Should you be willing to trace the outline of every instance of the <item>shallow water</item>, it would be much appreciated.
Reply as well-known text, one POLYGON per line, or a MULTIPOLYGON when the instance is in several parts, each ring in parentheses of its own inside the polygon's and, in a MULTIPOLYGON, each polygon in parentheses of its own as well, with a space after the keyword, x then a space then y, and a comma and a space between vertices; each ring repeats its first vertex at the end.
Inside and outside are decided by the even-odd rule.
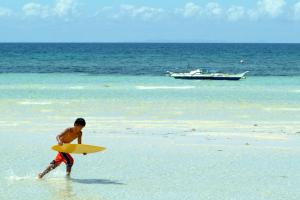
POLYGON ((286 125, 295 129, 300 119, 300 106, 299 102, 300 94, 300 77, 250 77, 241 81, 192 81, 176 80, 169 77, 125 76, 89 76, 82 74, 0 74, 0 111, 5 118, 0 119, 0 124, 6 128, 14 130, 27 125, 31 128, 26 131, 41 131, 50 129, 49 122, 58 128, 68 126, 76 117, 81 116, 87 119, 89 127, 109 129, 138 128, 150 128, 154 126, 161 128, 191 128, 209 127, 222 128, 231 127, 241 128, 256 124, 263 124, 277 127, 286 125))
MULTIPOLYGON (((98 134, 85 134, 86 141, 93 144, 104 145, 108 148, 106 152, 84 156, 76 155, 71 179, 64 177, 65 166, 61 166, 41 180, 35 178, 37 173, 55 156, 55 152, 49 150, 50 145, 54 143, 54 138, 47 134, 42 135, 30 134, 23 138, 16 134, 10 134, 6 142, 1 141, 1 146, 5 148, 12 145, 21 144, 7 153, 1 153, 5 161, 1 166, 1 199, 121 199, 163 199, 167 198, 178 199, 186 198, 191 199, 287 199, 299 199, 298 187, 300 183, 298 173, 300 148, 286 141, 266 143, 262 140, 240 139, 231 138, 230 140, 217 137, 212 140, 205 139, 201 134, 193 136, 163 136, 123 134, 98 134), (245 145, 245 141, 251 144, 245 145)), ((296 136, 297 144, 300 138, 296 136)))
POLYGON ((188 81, 176 80, 169 77, 127 76, 90 76, 83 74, 0 74, 0 101, 1 121, 0 140, 2 164, 0 166, 0 199, 131 199, 275 199, 299 199, 299 156, 300 84, 300 77, 250 77, 239 82, 215 81, 188 81), (82 156, 77 154, 71 180, 65 177, 65 167, 61 166, 42 180, 36 179, 36 175, 54 158, 55 152, 49 149, 55 142, 55 136, 65 128, 71 126, 76 117, 85 117, 88 125, 84 130, 83 142, 107 147, 106 152, 82 156))

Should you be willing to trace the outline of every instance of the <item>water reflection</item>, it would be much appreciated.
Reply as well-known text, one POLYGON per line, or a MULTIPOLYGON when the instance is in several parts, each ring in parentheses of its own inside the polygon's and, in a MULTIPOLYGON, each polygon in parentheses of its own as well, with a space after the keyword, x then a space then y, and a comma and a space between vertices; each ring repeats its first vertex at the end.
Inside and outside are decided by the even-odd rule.
POLYGON ((68 199, 77 200, 81 199, 77 197, 75 191, 74 193, 72 183, 67 177, 63 184, 62 182, 60 185, 60 187, 56 188, 56 198, 54 199, 68 199))
MULTIPOLYGON (((103 200, 103 198, 97 193, 96 197, 94 192, 92 195, 94 195, 91 197, 88 192, 89 191, 82 191, 86 189, 73 185, 77 183, 71 178, 65 178, 63 179, 51 179, 47 180, 47 184, 50 191, 52 198, 50 199, 61 200, 91 200, 95 199, 99 200, 103 200)), ((74 179, 77 180, 81 180, 79 179, 74 179)), ((79 183, 81 182, 76 182, 79 183)))

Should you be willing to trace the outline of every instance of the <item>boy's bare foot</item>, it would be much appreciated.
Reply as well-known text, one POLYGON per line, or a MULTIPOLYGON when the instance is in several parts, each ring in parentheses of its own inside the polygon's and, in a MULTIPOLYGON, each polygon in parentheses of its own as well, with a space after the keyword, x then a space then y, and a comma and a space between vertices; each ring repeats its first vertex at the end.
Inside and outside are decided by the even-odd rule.
POLYGON ((38 176, 39 179, 42 179, 43 178, 43 174, 41 173, 39 173, 38 176))
POLYGON ((66 174, 67 179, 68 178, 70 178, 70 173, 68 171, 66 174))

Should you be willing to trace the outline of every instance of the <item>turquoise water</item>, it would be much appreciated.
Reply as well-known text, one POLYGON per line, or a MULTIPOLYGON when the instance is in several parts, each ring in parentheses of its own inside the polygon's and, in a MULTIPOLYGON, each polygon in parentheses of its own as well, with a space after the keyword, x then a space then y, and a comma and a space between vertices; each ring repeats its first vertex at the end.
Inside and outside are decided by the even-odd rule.
POLYGON ((196 81, 176 80, 169 77, 160 76, 156 77, 148 76, 90 76, 81 74, 0 74, 1 108, 2 112, 13 114, 12 109, 20 114, 25 109, 37 115, 48 115, 70 116, 81 114, 86 117, 123 117, 131 119, 192 119, 215 120, 223 120, 225 115, 228 120, 248 120, 252 121, 259 120, 290 120, 295 121, 299 120, 299 111, 300 81, 299 77, 250 77, 244 80, 235 82, 227 81, 196 81), (257 115, 258 111, 262 115, 257 115), (285 115, 276 115, 280 113, 285 115))
POLYGON ((116 76, 108 75, 94 76, 83 74, 34 74, 0 74, 0 103, 1 119, 0 142, 2 163, 0 167, 0 199, 150 199, 299 199, 299 159, 300 81, 299 77, 270 76, 265 78, 257 76, 234 82, 228 81, 184 81, 162 76, 116 76), (84 130, 83 142, 108 147, 106 152, 84 156, 76 156, 72 179, 64 178, 64 166, 61 166, 43 180, 36 180, 36 176, 56 155, 49 147, 55 143, 55 136, 65 128, 71 126, 76 117, 85 117, 87 126, 84 130))

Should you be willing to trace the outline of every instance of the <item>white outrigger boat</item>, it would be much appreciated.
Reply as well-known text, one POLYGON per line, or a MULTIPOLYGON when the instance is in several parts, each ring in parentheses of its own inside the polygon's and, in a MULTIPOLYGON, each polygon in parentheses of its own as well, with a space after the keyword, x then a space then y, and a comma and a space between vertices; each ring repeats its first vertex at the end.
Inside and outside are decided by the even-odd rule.
POLYGON ((167 74, 168 72, 170 76, 176 79, 197 79, 216 80, 239 80, 246 77, 244 75, 250 71, 246 71, 242 73, 236 74, 218 73, 214 73, 204 72, 203 70, 199 69, 196 70, 190 71, 191 72, 181 73, 171 72, 167 71, 167 74))

